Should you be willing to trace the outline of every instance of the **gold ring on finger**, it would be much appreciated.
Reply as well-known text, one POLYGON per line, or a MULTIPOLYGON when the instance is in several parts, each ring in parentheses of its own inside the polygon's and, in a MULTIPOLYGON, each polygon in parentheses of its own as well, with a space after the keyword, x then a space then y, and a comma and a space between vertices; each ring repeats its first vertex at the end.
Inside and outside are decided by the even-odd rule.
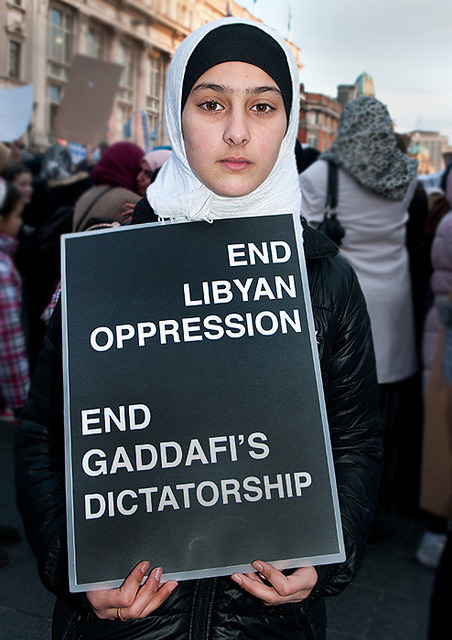
POLYGON ((117 619, 118 619, 122 622, 127 622, 128 620, 124 618, 121 614, 121 609, 119 606, 116 611, 117 613, 117 619))

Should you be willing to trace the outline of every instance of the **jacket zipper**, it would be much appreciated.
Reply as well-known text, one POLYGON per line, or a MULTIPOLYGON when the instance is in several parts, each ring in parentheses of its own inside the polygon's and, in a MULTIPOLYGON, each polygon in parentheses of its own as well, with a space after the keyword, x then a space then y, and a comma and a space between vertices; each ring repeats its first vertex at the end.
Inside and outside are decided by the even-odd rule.
POLYGON ((217 583, 217 579, 201 579, 197 581, 192 606, 189 640, 209 640, 209 635, 214 596, 217 583))

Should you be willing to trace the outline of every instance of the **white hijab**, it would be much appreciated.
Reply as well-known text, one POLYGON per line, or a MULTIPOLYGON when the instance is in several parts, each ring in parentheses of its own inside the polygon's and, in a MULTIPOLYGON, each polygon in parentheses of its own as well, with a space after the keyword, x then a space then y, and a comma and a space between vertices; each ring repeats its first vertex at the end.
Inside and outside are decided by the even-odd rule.
POLYGON ((173 151, 171 156, 162 167, 155 182, 148 187, 146 194, 148 200, 155 213, 161 218, 169 218, 175 220, 212 220, 225 217, 240 216, 256 216, 271 213, 298 213, 301 208, 301 195, 295 157, 295 143, 298 126, 299 108, 299 88, 298 69, 294 56, 285 41, 276 31, 249 19, 235 18, 224 18, 203 25, 190 34, 177 49, 171 63, 168 76, 165 99, 165 116, 167 132, 173 151), (206 187, 195 175, 187 160, 181 125, 181 95, 186 65, 197 44, 211 31, 223 25, 234 23, 248 24, 261 29, 278 42, 286 56, 292 81, 292 102, 288 126, 275 164, 270 174, 261 185, 248 195, 239 197, 231 197, 219 196, 206 187))

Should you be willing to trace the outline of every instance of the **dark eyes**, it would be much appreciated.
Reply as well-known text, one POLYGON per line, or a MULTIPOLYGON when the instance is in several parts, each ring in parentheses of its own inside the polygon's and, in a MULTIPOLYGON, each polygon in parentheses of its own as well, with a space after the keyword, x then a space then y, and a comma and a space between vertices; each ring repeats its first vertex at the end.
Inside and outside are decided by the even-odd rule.
MULTIPOLYGON (((210 100, 202 103, 200 107, 206 111, 211 112, 217 112, 223 110, 224 108, 220 103, 214 100, 210 100)), ((275 108, 266 103, 259 103, 252 106, 251 110, 260 114, 264 114, 274 110, 275 108)))
POLYGON ((259 103, 261 104, 254 105, 252 109, 259 113, 267 113, 272 110, 273 110, 273 107, 265 103, 259 103))
POLYGON ((218 102, 213 100, 210 100, 205 102, 200 105, 204 110, 212 112, 219 111, 224 108, 218 102))

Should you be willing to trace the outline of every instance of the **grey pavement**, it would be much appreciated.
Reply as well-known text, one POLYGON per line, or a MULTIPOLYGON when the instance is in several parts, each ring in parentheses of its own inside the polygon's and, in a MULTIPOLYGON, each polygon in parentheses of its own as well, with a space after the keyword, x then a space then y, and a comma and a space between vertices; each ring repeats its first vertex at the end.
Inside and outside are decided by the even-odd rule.
MULTIPOLYGON (((342 594, 328 600, 328 627, 327 640, 427 640, 428 605, 434 573, 416 562, 414 556, 424 525, 421 516, 394 515, 379 517, 375 534, 371 537, 362 568, 355 579, 342 594)), ((9 548, 10 564, 0 568, 0 640, 43 640, 51 637, 51 620, 54 598, 40 583, 33 556, 26 541, 9 548)), ((13 429, 11 425, 0 422, 0 522, 21 528, 21 522, 15 503, 13 484, 13 460, 12 447, 13 429)))

